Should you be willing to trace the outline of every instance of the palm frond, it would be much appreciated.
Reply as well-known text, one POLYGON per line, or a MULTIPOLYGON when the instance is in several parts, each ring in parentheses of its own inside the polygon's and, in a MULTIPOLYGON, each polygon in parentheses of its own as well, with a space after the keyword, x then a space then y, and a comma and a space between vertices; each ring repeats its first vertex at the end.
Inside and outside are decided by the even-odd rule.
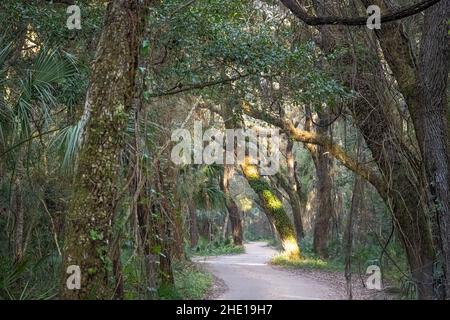
POLYGON ((42 124, 47 124, 51 122, 50 109, 57 105, 58 100, 56 94, 57 90, 57 86, 63 84, 76 74, 76 68, 71 59, 61 55, 58 51, 54 50, 43 49, 38 55, 31 68, 25 70, 24 74, 18 81, 18 86, 20 94, 14 109, 18 127, 15 130, 23 136, 29 136, 32 126, 34 125, 33 120, 38 120, 42 124))
POLYGON ((61 130, 54 138, 50 144, 50 148, 55 148, 63 153, 63 161, 61 167, 65 170, 70 170, 74 168, 75 160, 79 149, 80 139, 80 135, 82 131, 82 122, 81 121, 71 126, 69 126, 61 130))
POLYGON ((0 86, 5 80, 5 74, 6 72, 5 63, 12 50, 12 43, 6 43, 4 44, 2 39, 0 39, 0 86))

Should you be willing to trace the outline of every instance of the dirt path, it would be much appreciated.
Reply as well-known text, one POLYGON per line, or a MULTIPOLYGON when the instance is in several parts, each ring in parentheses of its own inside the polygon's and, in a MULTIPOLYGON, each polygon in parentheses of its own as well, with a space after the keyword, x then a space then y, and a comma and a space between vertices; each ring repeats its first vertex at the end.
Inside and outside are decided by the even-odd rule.
POLYGON ((270 265, 269 262, 271 257, 278 252, 263 242, 253 242, 245 245, 246 253, 242 254, 202 258, 195 258, 194 261, 203 264, 215 276, 223 281, 226 287, 216 299, 253 300, 262 300, 266 299, 281 300, 295 300, 342 299, 342 297, 333 287, 305 276, 300 275, 290 271, 281 269, 270 265))

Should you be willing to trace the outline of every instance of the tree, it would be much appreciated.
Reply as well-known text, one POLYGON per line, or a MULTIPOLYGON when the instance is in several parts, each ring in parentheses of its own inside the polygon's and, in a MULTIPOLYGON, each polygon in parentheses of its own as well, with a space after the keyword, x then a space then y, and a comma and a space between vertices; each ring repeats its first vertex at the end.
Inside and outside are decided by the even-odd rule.
MULTIPOLYGON (((422 110, 428 110, 427 105, 421 105, 417 95, 424 86, 417 87, 416 73, 422 74, 423 83, 429 83, 429 79, 435 79, 439 83, 437 91, 437 110, 442 115, 447 114, 444 107, 446 102, 443 98, 445 91, 442 86, 446 87, 446 81, 448 73, 448 45, 446 41, 441 41, 447 36, 444 16, 448 16, 448 3, 437 1, 422 9, 430 8, 425 15, 439 19, 434 33, 428 31, 433 23, 431 18, 424 25, 427 31, 423 34, 422 45, 423 52, 434 52, 423 56, 422 61, 430 61, 431 55, 435 58, 434 65, 440 65, 439 70, 427 67, 423 64, 416 67, 411 45, 402 28, 401 23, 395 21, 376 33, 385 56, 398 82, 399 88, 406 100, 416 132, 425 168, 433 167, 432 163, 436 164, 437 160, 430 160, 437 155, 425 154, 424 149, 425 131, 430 140, 433 135, 433 128, 440 128, 439 136, 445 139, 436 139, 432 145, 435 151, 439 150, 441 162, 443 155, 448 154, 447 141, 447 127, 444 122, 447 117, 442 117, 431 124, 419 116, 422 110)), ((416 200, 426 198, 428 192, 436 194, 434 189, 423 190, 422 179, 419 174, 417 181, 418 185, 412 187, 420 193, 415 197, 411 197, 410 187, 406 186, 405 177, 393 177, 391 181, 396 185, 395 190, 406 193, 399 198, 394 193, 390 197, 394 214, 397 220, 397 226, 402 232, 413 276, 418 286, 420 296, 429 298, 433 295, 431 266, 434 259, 434 255, 429 232, 429 224, 426 212, 423 212, 423 202, 416 200), (410 219, 418 220, 415 224, 419 230, 412 229, 410 219), (422 211, 420 215, 412 214, 418 210, 422 211)), ((417 161, 406 163, 406 167, 402 167, 402 154, 395 150, 396 146, 379 145, 380 137, 393 131, 382 124, 389 123, 389 116, 382 120, 366 121, 367 116, 371 114, 372 105, 365 108, 354 108, 366 140, 374 155, 375 159, 379 159, 380 169, 387 178, 392 175, 410 175, 412 171, 407 167, 416 165, 417 161), (391 165, 399 165, 397 169, 392 169, 391 165), (386 156, 397 158, 387 160, 386 156)), ((313 24, 322 25, 346 23, 335 19, 310 19, 297 10, 302 10, 298 5, 294 8, 292 3, 288 3, 294 14, 307 24, 313 24)), ((445 204, 449 201, 444 187, 439 193, 439 197, 445 211, 445 204)), ((448 177, 448 165, 444 165, 440 170, 441 177, 448 177)), ((367 86, 363 91, 373 96, 373 102, 378 101, 375 93, 367 86)), ((386 1, 380 1, 375 4, 380 5, 382 9, 390 8, 386 1)), ((403 147, 404 152, 410 156, 408 162, 413 158, 408 150, 403 147)), ((423 92, 421 96, 426 97, 428 92, 423 92)), ((439 217, 446 216, 440 212, 439 217)), ((441 230, 441 238, 445 238, 441 230)), ((431 171, 436 170, 435 166, 431 171)), ((431 181, 436 178, 431 177, 431 181)))
POLYGON ((286 152, 287 178, 281 173, 277 173, 277 179, 281 186, 288 194, 293 213, 294 226, 296 231, 297 241, 299 244, 305 234, 302 218, 303 218, 305 212, 306 202, 306 196, 302 187, 298 181, 297 174, 297 164, 293 150, 294 142, 288 136, 288 140, 286 148, 286 152))
MULTIPOLYGON (((238 246, 243 246, 243 230, 241 218, 241 214, 239 208, 236 203, 231 194, 229 185, 230 181, 234 174, 234 165, 224 165, 224 171, 221 185, 226 198, 225 200, 231 226, 231 231, 233 239, 233 243, 238 246)), ((227 125, 227 121, 225 121, 226 127, 227 125)))
MULTIPOLYGON (((273 224, 282 244, 285 253, 289 256, 294 258, 300 256, 300 250, 298 246, 295 229, 286 212, 283 207, 283 203, 275 193, 268 182, 263 179, 259 174, 259 170, 256 165, 251 164, 251 160, 247 157, 243 163, 239 163, 244 176, 247 180, 252 188, 259 197, 265 213, 269 220, 273 224)), ((243 128, 244 126, 240 113, 238 101, 235 97, 230 96, 222 107, 221 114, 227 128, 236 129, 243 128)), ((231 221, 231 212, 230 219, 231 221)))
MULTIPOLYGON (((333 215, 332 189, 331 170, 332 161, 330 157, 323 146, 319 145, 307 145, 307 148, 311 155, 315 166, 317 183, 317 210, 315 220, 313 235, 313 246, 314 250, 320 257, 327 257, 327 246, 329 231, 330 221, 333 215)), ((318 122, 315 126, 315 130, 321 135, 326 136, 330 122, 330 116, 327 114, 322 112, 318 112, 318 122)), ((307 112, 307 122, 305 126, 307 130, 311 130, 313 123, 311 112, 307 112)))
POLYGON ((436 218, 440 233, 435 235, 440 238, 441 251, 445 272, 445 282, 446 298, 450 299, 450 179, 449 114, 447 89, 450 66, 450 45, 448 29, 448 18, 450 14, 450 4, 447 0, 442 2, 431 8, 426 12, 423 30, 423 35, 417 83, 419 96, 419 125, 417 129, 419 142, 427 176, 427 180, 431 195, 431 213, 435 213, 436 218))
POLYGON ((69 290, 64 280, 61 289, 62 297, 70 299, 105 298, 112 298, 113 292, 108 280, 110 267, 108 253, 111 234, 111 220, 117 204, 117 177, 119 166, 119 157, 124 145, 124 133, 128 119, 128 113, 132 104, 134 83, 142 31, 142 15, 149 2, 117 0, 108 2, 105 20, 101 36, 97 46, 97 53, 93 64, 83 117, 85 125, 75 178, 73 192, 66 218, 63 267, 64 273, 70 265, 78 265, 81 270, 81 290, 69 290))

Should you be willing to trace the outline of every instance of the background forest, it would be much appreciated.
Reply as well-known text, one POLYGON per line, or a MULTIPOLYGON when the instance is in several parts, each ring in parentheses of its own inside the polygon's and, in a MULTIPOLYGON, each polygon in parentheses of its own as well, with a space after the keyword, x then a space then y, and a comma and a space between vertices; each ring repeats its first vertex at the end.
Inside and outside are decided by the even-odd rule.
POLYGON ((384 288, 399 299, 448 299, 450 295, 450 189, 448 75, 450 58, 449 31, 450 1, 364 0, 265 0, 108 0, 1 0, 0 11, 0 299, 203 299, 215 281, 209 272, 192 261, 193 257, 242 253, 247 241, 267 241, 281 251, 271 262, 285 268, 318 269, 338 273, 346 282, 347 298, 351 298, 351 282, 364 277, 368 266, 377 265, 382 271, 384 288), (194 123, 200 121, 204 129, 280 129, 280 170, 273 176, 261 176, 257 166, 247 161, 235 165, 201 164, 176 165, 171 159, 172 148, 178 141, 171 136, 175 129, 194 131, 194 123), (377 4, 383 13, 381 29, 372 30, 366 27, 366 6, 377 4), (68 266, 77 265, 82 271, 81 289, 69 290, 66 285, 68 266), (77 4, 81 10, 81 29, 68 29, 66 23, 70 4, 77 4))

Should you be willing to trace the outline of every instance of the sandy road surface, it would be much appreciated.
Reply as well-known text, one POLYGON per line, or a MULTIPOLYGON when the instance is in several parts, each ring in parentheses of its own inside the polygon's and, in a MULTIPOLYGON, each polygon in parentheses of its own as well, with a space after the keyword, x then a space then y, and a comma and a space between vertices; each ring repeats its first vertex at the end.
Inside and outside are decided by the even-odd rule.
POLYGON ((216 299, 251 300, 262 300, 266 299, 281 300, 295 300, 338 299, 342 299, 341 295, 336 292, 333 288, 325 283, 297 274, 288 270, 284 270, 270 265, 269 262, 271 257, 278 252, 263 242, 253 242, 245 245, 246 252, 243 254, 202 258, 198 257, 193 260, 203 265, 218 278, 222 280, 226 286, 224 293, 220 294, 216 299))

